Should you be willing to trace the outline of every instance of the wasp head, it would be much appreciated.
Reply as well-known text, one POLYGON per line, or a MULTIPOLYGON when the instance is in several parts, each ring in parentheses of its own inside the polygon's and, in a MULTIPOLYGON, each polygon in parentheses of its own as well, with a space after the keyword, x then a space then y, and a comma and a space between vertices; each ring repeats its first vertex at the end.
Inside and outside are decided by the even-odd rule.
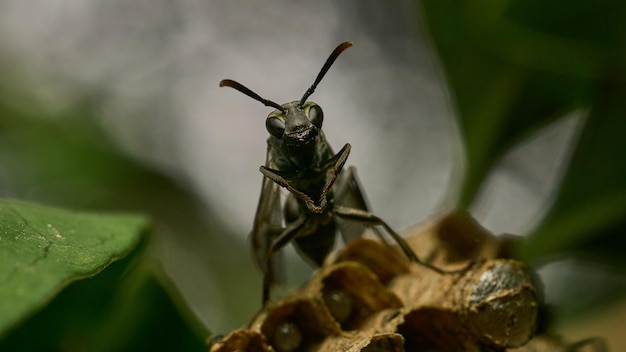
POLYGON ((286 158, 290 159, 292 164, 298 169, 306 168, 317 162, 319 158, 319 149, 328 148, 321 143, 315 143, 320 140, 323 117, 322 109, 316 104, 312 102, 307 102, 308 97, 312 95, 316 88, 337 58, 343 51, 352 46, 351 42, 345 42, 338 45, 327 59, 312 85, 306 91, 300 100, 280 105, 270 100, 264 98, 238 82, 228 79, 220 81, 220 87, 228 86, 235 89, 267 106, 274 107, 275 111, 269 114, 266 120, 266 127, 271 136, 270 142, 283 150, 286 158))
POLYGON ((303 148, 312 144, 318 135, 322 127, 323 117, 323 112, 320 106, 312 102, 308 102, 301 106, 298 100, 294 102, 283 104, 280 110, 276 110, 268 115, 266 122, 266 127, 270 135, 282 141, 285 148, 290 149, 296 149, 303 148))

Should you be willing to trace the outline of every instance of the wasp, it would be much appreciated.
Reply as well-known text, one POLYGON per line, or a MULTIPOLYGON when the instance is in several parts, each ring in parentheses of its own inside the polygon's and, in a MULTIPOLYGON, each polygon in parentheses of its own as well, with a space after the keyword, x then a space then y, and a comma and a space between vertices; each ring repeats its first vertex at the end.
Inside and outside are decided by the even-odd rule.
POLYGON ((362 235, 366 228, 370 228, 384 240, 383 236, 375 227, 381 226, 399 246, 408 259, 440 273, 444 271, 419 259, 401 236, 380 218, 371 212, 354 167, 343 168, 351 149, 350 144, 346 144, 335 154, 321 129, 324 117, 322 108, 314 102, 307 101, 339 55, 353 45, 349 41, 338 45, 327 59, 313 83, 299 100, 280 105, 270 100, 265 99, 240 83, 227 79, 220 81, 220 87, 231 87, 267 106, 275 108, 266 118, 266 128, 269 134, 265 166, 259 167, 263 177, 261 192, 251 235, 253 255, 263 274, 262 303, 265 307, 270 300, 270 287, 279 281, 281 267, 277 252, 292 242, 300 254, 319 268, 332 249, 338 232, 345 242, 362 235), (289 191, 286 199, 281 204, 280 191, 281 187, 289 191))

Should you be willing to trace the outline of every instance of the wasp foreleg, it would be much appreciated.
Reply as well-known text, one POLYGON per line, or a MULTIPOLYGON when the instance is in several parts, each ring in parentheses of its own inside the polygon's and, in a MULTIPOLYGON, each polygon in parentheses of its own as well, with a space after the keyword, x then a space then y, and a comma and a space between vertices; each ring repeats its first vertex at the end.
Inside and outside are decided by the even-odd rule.
POLYGON ((417 263, 432 270, 441 274, 451 274, 465 271, 474 263, 470 263, 467 267, 460 270, 448 271, 439 268, 423 261, 418 258, 405 240, 396 232, 383 220, 379 217, 369 212, 358 209, 339 206, 335 206, 333 209, 333 213, 343 219, 357 221, 373 226, 382 226, 400 247, 409 260, 417 263))

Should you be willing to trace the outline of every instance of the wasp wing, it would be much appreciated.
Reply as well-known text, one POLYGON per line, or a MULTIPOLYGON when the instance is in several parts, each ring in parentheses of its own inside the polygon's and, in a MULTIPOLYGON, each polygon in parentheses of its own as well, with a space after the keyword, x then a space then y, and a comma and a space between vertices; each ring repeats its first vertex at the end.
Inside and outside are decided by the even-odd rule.
MULTIPOLYGON (((270 247, 274 240, 281 234, 284 229, 284 214, 282 209, 280 195, 281 189, 279 185, 263 175, 262 186, 251 235, 252 251, 255 261, 264 275, 268 275, 271 284, 284 282, 283 259, 282 251, 275 253, 270 259, 268 255, 270 247)), ((277 168, 272 156, 272 148, 268 140, 268 142, 265 166, 273 169, 277 168)))
MULTIPOLYGON (((362 187, 358 179, 355 167, 351 166, 342 170, 335 183, 335 203, 340 206, 348 208, 353 208, 372 212, 362 187)), ((370 226, 358 221, 349 221, 335 217, 337 222, 339 231, 343 239, 346 243, 362 236, 368 228, 374 234, 382 239, 382 235, 376 227, 370 226)))

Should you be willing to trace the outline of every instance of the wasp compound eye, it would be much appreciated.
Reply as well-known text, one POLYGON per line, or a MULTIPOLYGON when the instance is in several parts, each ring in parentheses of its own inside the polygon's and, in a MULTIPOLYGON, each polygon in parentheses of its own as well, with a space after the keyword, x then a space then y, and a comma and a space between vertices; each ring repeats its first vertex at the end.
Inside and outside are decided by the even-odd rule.
POLYGON ((285 125, 284 120, 279 117, 275 115, 270 115, 266 120, 266 128, 269 133, 273 136, 280 139, 282 137, 285 130, 285 125))
POLYGON ((318 129, 321 128, 323 120, 323 112, 320 106, 316 104, 312 103, 305 107, 305 111, 308 119, 310 120, 312 124, 316 126, 318 129))

